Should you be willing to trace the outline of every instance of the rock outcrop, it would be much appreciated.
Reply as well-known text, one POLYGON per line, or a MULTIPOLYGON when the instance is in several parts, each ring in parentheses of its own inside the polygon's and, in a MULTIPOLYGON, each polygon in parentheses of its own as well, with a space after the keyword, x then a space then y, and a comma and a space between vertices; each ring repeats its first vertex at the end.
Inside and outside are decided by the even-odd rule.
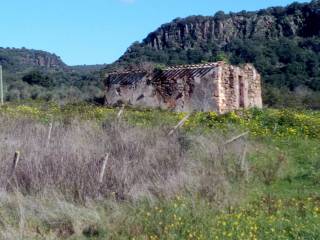
POLYGON ((255 12, 245 12, 226 14, 219 12, 212 17, 194 16, 183 19, 177 19, 170 23, 162 25, 159 29, 149 34, 144 40, 142 44, 158 50, 175 47, 184 49, 193 48, 195 44, 198 45, 210 43, 216 44, 220 47, 229 43, 236 39, 253 39, 257 38, 270 39, 274 39, 282 37, 289 37, 298 36, 305 37, 320 36, 320 5, 319 1, 313 1, 309 4, 293 4, 285 8, 279 7, 275 7, 255 12))
POLYGON ((14 72, 18 72, 26 70, 24 69, 34 68, 53 69, 57 69, 62 70, 67 68, 67 66, 61 59, 61 58, 54 54, 48 52, 37 50, 28 49, 22 48, 21 49, 15 48, 0 48, 0 63, 7 71, 14 72))

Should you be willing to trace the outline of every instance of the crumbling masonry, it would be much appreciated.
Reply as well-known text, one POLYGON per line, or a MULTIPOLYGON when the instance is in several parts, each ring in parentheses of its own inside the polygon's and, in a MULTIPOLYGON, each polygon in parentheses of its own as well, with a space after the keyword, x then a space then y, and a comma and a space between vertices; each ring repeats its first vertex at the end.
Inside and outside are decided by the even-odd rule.
POLYGON ((242 66, 234 66, 221 62, 214 63, 193 65, 186 65, 167 68, 161 71, 150 74, 145 71, 134 71, 108 74, 106 81, 106 104, 110 106, 125 104, 127 105, 168 109, 185 112, 194 111, 213 111, 221 113, 243 108, 262 107, 261 86, 261 78, 253 65, 249 64, 242 66))

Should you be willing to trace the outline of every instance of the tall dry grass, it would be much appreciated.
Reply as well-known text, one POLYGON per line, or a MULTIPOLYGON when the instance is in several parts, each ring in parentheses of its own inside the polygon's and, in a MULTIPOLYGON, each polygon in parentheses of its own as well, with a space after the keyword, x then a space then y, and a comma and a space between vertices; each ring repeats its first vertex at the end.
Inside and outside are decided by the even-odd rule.
POLYGON ((230 184, 234 181, 242 182, 245 178, 247 166, 243 161, 245 141, 241 140, 223 147, 226 138, 218 134, 188 134, 181 131, 168 136, 169 128, 165 127, 150 128, 130 126, 124 122, 119 121, 107 122, 101 125, 93 121, 87 122, 75 120, 71 123, 53 122, 51 131, 49 126, 27 118, 11 119, 2 116, 0 120, 0 188, 2 192, 18 191, 24 195, 37 195, 49 192, 54 192, 62 195, 69 200, 84 202, 88 200, 114 197, 118 200, 135 200, 145 197, 152 199, 161 197, 166 198, 184 192, 203 195, 219 203, 223 203, 228 200, 230 184), (14 176, 10 179, 13 157, 16 151, 20 151, 20 160, 14 172, 14 176))

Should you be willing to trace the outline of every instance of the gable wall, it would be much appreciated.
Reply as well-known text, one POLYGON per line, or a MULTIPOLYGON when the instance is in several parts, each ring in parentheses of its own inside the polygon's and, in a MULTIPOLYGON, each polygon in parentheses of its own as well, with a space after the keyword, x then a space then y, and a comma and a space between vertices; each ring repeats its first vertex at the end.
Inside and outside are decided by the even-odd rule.
POLYGON ((219 68, 217 67, 213 69, 207 74, 201 78, 198 78, 194 79, 195 84, 193 89, 191 98, 190 99, 190 105, 192 110, 209 112, 207 111, 218 111, 219 109, 219 81, 218 83, 219 77, 218 79, 219 73, 219 68))
POLYGON ((262 107, 261 86, 261 78, 254 67, 252 65, 248 64, 241 68, 225 64, 220 65, 220 69, 219 84, 220 82, 219 91, 219 103, 219 112, 222 113, 243 108, 262 107))
POLYGON ((214 91, 217 87, 218 68, 215 67, 207 70, 210 70, 204 75, 200 77, 199 76, 189 77, 191 76, 186 76, 179 78, 173 78, 163 79, 158 81, 154 83, 155 88, 160 100, 160 107, 166 109, 171 109, 175 111, 181 112, 200 111, 218 111, 218 97, 215 97, 214 94, 218 95, 217 91, 214 91))
POLYGON ((254 107, 262 108, 263 104, 262 99, 262 95, 261 78, 260 74, 257 71, 251 64, 247 64, 246 66, 245 64, 243 71, 244 71, 244 75, 248 80, 249 85, 248 86, 248 106, 249 108, 254 107))

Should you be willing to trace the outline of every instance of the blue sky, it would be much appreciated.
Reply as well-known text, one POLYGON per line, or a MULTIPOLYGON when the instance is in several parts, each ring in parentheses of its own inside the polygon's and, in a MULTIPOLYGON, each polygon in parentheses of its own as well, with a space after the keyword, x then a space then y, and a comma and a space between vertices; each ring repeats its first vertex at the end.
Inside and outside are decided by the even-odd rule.
MULTIPOLYGON (((167 0, 7 0, 2 2, 0 18, 0 28, 1 34, 0 47, 24 47, 49 51, 58 54, 68 65, 111 63, 121 56, 130 44, 136 41, 140 41, 150 32, 154 30, 162 24, 168 22, 177 17, 185 17, 191 15, 212 15, 219 10, 236 12, 242 10, 255 10, 271 6, 286 6, 293 0, 167 0)), ((301 0, 298 2, 306 2, 306 0, 301 0)))

